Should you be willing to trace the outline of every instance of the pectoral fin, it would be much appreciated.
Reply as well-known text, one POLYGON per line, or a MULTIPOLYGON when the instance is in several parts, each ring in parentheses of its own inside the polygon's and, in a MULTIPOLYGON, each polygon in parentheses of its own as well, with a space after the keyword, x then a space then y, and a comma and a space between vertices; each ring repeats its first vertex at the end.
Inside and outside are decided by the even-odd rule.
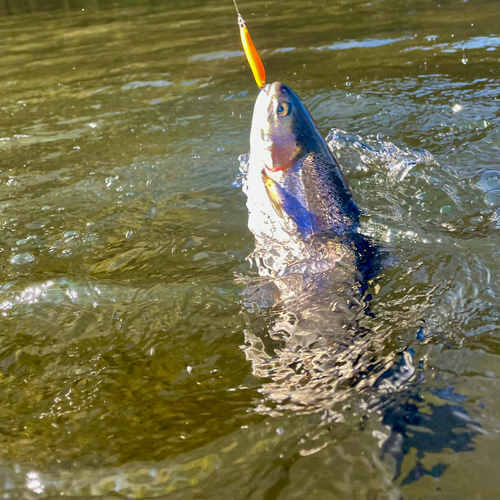
POLYGON ((304 237, 308 237, 315 231, 320 230, 316 214, 308 209, 299 199, 288 192, 277 182, 267 174, 266 170, 262 169, 262 177, 266 191, 272 206, 280 218, 286 221, 291 219, 296 225, 296 230, 304 237))
POLYGON ((279 186, 266 172, 264 168, 262 171, 262 177, 264 185, 266 189, 267 194, 272 205, 278 216, 284 219, 284 215, 282 205, 282 201, 279 192, 279 186))

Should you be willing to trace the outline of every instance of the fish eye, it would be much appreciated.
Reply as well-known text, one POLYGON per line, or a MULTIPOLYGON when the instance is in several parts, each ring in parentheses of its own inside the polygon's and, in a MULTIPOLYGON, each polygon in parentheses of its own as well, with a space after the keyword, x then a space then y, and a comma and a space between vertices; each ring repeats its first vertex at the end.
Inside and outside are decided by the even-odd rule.
POLYGON ((288 115, 290 111, 290 107, 289 106, 286 102, 283 102, 279 104, 277 108, 277 112, 278 116, 283 117, 287 116, 288 115))

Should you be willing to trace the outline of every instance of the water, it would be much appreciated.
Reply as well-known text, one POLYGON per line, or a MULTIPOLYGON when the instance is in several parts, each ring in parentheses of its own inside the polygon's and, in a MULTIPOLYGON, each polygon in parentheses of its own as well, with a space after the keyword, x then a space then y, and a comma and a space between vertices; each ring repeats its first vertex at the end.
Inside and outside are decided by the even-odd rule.
POLYGON ((363 213, 363 230, 388 248, 394 261, 371 284, 370 314, 360 318, 361 327, 371 332, 366 349, 371 366, 397 375, 411 363, 415 374, 392 388, 383 384, 368 394, 346 381, 321 409, 280 403, 268 391, 273 382, 266 372, 253 373, 261 344, 267 353, 284 346, 268 335, 281 311, 263 307, 245 307, 242 292, 256 273, 245 259, 255 247, 246 225, 245 195, 233 184, 239 170, 238 156, 247 151, 251 114, 257 90, 241 55, 232 3, 80 0, 1 1, 0 162, 0 397, 0 484, 4 498, 101 497, 304 499, 495 499, 499 489, 500 263, 499 104, 500 90, 498 5, 496 1, 325 2, 239 2, 268 72, 268 81, 283 80, 304 100, 343 167, 363 213))

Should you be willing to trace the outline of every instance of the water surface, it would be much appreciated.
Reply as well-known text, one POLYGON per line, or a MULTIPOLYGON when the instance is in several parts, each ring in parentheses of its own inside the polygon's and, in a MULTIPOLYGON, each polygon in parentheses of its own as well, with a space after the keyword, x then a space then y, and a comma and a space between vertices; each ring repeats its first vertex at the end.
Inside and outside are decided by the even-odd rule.
POLYGON ((193 499, 489 499, 498 496, 500 449, 500 265, 500 37, 497 1, 301 1, 247 1, 239 4, 272 80, 284 81, 304 100, 343 167, 364 214, 363 229, 391 251, 395 261, 371 283, 371 313, 361 321, 372 336, 373 359, 396 371, 405 352, 415 369, 413 378, 391 392, 391 404, 370 406, 365 394, 350 390, 348 398, 320 411, 296 411, 267 397, 268 380, 253 373, 248 339, 260 339, 271 349, 267 333, 277 312, 244 307, 241 294, 251 270, 246 260, 254 241, 246 226, 245 197, 234 183, 239 170, 239 155, 247 152, 251 114, 257 91, 241 53, 232 2, 62 0, 0 1, 0 107, 2 115, 0 130, 0 486, 5 498, 108 497, 193 499))

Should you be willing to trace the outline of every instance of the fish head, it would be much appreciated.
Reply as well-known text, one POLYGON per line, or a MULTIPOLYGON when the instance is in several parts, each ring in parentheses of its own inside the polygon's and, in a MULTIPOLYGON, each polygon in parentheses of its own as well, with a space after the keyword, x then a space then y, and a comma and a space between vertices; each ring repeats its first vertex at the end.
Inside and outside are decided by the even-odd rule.
MULTIPOLYGON (((246 192, 250 214, 249 224, 257 229, 261 236, 268 230, 267 236, 272 237, 279 233, 293 234, 303 239, 309 239, 317 233, 343 234, 347 227, 357 223, 359 213, 346 180, 305 106, 296 94, 286 85, 277 82, 264 86, 257 98, 253 115, 250 142, 250 162, 246 192), (256 206, 260 212, 252 214, 256 206), (266 226, 265 221, 271 221, 266 226)), ((250 227, 256 236, 257 231, 250 227)))
POLYGON ((293 166, 298 160, 313 151, 325 150, 326 146, 317 129, 315 124, 303 103, 289 87, 279 82, 267 85, 261 90, 255 105, 252 123, 251 142, 251 154, 257 151, 267 169, 271 172, 277 172, 286 170, 293 166))

